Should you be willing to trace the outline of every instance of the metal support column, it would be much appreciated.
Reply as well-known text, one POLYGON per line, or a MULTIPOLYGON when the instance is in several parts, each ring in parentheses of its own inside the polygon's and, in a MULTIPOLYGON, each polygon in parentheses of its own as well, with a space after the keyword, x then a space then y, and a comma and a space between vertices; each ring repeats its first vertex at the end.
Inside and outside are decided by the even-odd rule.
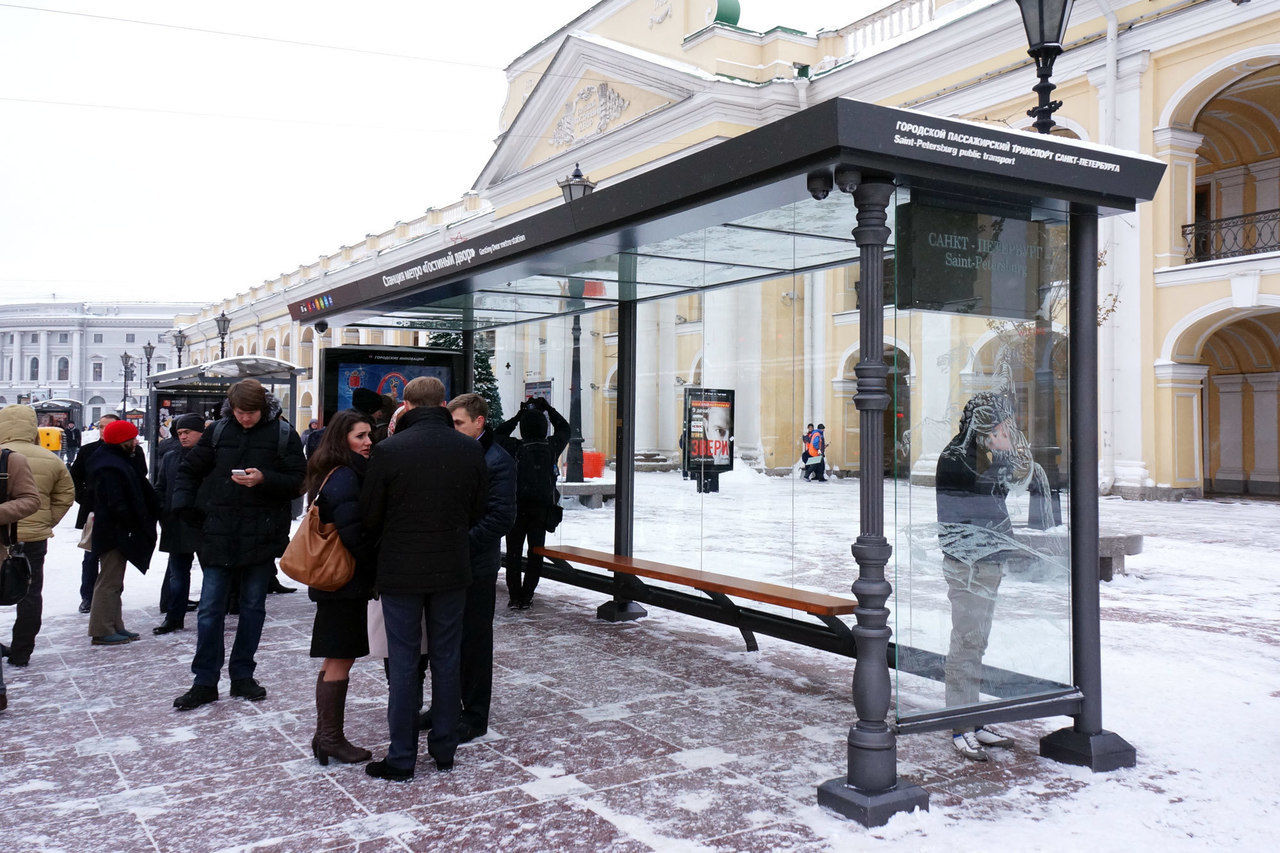
POLYGON ((1098 577, 1098 418, 1097 281, 1098 211, 1093 206, 1072 205, 1069 223, 1070 342, 1069 359, 1069 413, 1071 497, 1070 504, 1071 607, 1074 681, 1083 696, 1082 708, 1072 727, 1053 732, 1040 740, 1040 755, 1065 763, 1089 767, 1096 772, 1135 766, 1136 750, 1122 738, 1102 728, 1100 657, 1100 609, 1098 577))
MULTIPOLYGON (((851 588, 858 601, 852 632, 858 646, 852 687, 858 720, 849 732, 847 775, 821 784, 818 789, 818 803, 868 826, 884 825, 895 813, 928 808, 929 793, 917 786, 900 784, 896 772, 896 734, 886 720, 892 698, 887 651, 890 637, 888 600, 893 590, 884 573, 892 550, 884 534, 883 414, 891 403, 883 354, 883 306, 885 246, 890 236, 886 211, 895 191, 892 179, 887 175, 863 175, 853 190, 858 226, 852 231, 859 248, 860 361, 856 367, 857 385, 855 404, 860 414, 860 534, 851 549, 860 573, 851 588)), ((837 182, 844 190, 853 183, 847 170, 837 182)))
MULTIPOLYGON (((623 254, 619 262, 620 298, 618 305, 618 364, 617 373, 615 465, 616 469, 614 554, 632 557, 634 537, 636 372, 637 356, 637 305, 634 300, 636 265, 635 255, 623 254)), ((628 621, 647 615, 646 610, 622 594, 629 576, 618 574, 614 599, 597 608, 597 617, 607 621, 628 621)))
MULTIPOLYGON (((571 322, 571 367, 569 412, 570 436, 566 460, 566 482, 577 483, 584 482, 583 464, 583 451, 581 385, 581 313, 574 313, 571 322)), ((568 287, 570 297, 569 306, 571 310, 580 311, 584 306, 582 299, 585 289, 585 280, 571 277, 568 287)))
POLYGON ((461 333, 462 352, 464 364, 463 368, 464 372, 462 387, 462 392, 473 392, 475 388, 475 332, 470 329, 464 329, 461 333))

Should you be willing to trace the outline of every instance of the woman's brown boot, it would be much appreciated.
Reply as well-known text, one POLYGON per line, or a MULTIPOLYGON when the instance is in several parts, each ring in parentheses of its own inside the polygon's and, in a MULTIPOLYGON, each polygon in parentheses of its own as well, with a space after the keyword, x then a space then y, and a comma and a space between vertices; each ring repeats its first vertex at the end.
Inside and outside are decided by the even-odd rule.
POLYGON ((321 765, 327 765, 330 757, 342 763, 359 763, 368 761, 373 757, 371 752, 353 745, 346 740, 344 735, 345 701, 350 680, 334 681, 325 681, 323 671, 318 676, 316 688, 317 730, 312 742, 313 753, 321 765))

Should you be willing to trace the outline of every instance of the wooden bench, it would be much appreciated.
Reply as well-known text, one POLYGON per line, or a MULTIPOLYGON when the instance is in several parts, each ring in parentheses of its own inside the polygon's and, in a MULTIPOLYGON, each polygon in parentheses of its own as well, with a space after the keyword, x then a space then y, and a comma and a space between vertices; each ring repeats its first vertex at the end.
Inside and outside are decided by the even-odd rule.
MULTIPOLYGON (((819 631, 818 626, 759 611, 745 609, 734 603, 732 597, 798 610, 816 617, 825 627, 824 632, 837 646, 824 642, 817 646, 854 656, 852 635, 847 625, 837 617, 853 613, 858 604, 854 599, 678 566, 573 546, 531 548, 559 568, 571 570, 573 563, 605 569, 614 573, 614 599, 625 603, 640 601, 667 607, 680 601, 669 596, 677 593, 642 583, 641 577, 691 588, 707 596, 716 609, 715 616, 678 606, 672 608, 738 627, 750 651, 759 650, 754 631, 811 645, 809 631, 819 631)), ((546 576, 591 588, 582 578, 555 578, 553 572, 546 576)))

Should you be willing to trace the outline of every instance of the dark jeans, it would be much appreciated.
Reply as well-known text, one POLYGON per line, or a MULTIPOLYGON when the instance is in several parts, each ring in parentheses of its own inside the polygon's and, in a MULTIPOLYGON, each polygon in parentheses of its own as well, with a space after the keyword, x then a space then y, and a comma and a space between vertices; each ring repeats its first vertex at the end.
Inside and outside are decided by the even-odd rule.
POLYGON ((390 766, 404 770, 413 770, 418 752, 418 714, 421 706, 418 667, 421 645, 421 618, 426 611, 433 707, 432 728, 428 735, 428 753, 439 763, 452 762, 458 743, 457 728, 460 706, 460 655, 463 615, 466 602, 466 587, 428 594, 382 594, 381 599, 388 644, 390 677, 389 684, 388 721, 390 744, 386 760, 390 766))
POLYGON ((522 569, 521 558, 526 539, 530 548, 541 547, 545 544, 546 532, 544 525, 519 514, 514 525, 506 537, 506 558, 507 562, 506 577, 509 597, 515 601, 531 599, 538 584, 543 560, 542 556, 529 554, 522 581, 522 569))
POLYGON ((467 589, 462 630, 461 665, 461 722, 479 731, 487 731, 492 694, 493 656, 493 625, 495 610, 497 573, 484 577, 476 578, 467 589))
POLYGON ((164 624, 180 628, 184 627, 194 554, 170 553, 161 592, 160 610, 165 614, 164 624))
POLYGON ((17 604, 9 655, 10 659, 20 662, 27 661, 34 650, 36 637, 40 630, 42 622, 42 594, 44 567, 48 544, 46 540, 23 543, 23 549, 30 563, 32 575, 30 588, 24 599, 17 604))
POLYGON ((205 566, 197 621, 198 629, 196 650, 192 665, 195 685, 217 686, 225 657, 224 626, 230 589, 233 579, 239 579, 240 613, 228 667, 228 675, 232 681, 253 677, 256 667, 255 657, 265 619, 265 599, 267 587, 275 571, 274 563, 235 568, 205 566))
POLYGON ((87 603, 91 602, 99 570, 98 555, 91 550, 86 550, 82 562, 82 569, 80 591, 81 603, 87 603))

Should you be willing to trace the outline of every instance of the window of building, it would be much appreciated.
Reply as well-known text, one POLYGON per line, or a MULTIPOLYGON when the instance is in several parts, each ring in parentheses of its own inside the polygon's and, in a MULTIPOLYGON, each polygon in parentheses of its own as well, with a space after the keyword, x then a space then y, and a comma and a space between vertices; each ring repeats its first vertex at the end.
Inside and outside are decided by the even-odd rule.
POLYGON ((38 343, 38 333, 30 333, 30 343, 38 343))
POLYGON ((156 362, 156 372, 164 372, 167 368, 167 363, 163 361, 156 362))
POLYGON ((59 343, 69 343, 69 333, 64 332, 59 334, 59 343))
POLYGON ((29 364, 29 381, 38 381, 39 375, 39 359, 36 357, 31 357, 29 364))
POLYGON ((135 334, 131 333, 127 333, 125 337, 126 337, 126 343, 135 343, 135 334))
POLYGON ((95 361, 92 365, 92 381, 97 382, 103 381, 103 363, 95 361))
POLYGON ((93 343, 103 343, 103 334, 99 333, 95 333, 93 336, 93 343))
POLYGON ((58 358, 57 367, 57 381, 69 381, 69 359, 65 357, 58 358))

